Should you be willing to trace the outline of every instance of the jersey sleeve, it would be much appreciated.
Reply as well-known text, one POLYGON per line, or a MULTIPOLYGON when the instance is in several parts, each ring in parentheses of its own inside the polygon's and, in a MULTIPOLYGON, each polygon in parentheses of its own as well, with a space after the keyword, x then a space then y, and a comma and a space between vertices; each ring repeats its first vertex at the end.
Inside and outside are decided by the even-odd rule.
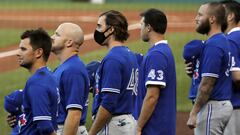
POLYGON ((33 117, 33 121, 45 120, 50 121, 52 120, 50 110, 50 106, 51 102, 50 100, 50 96, 47 91, 48 88, 44 86, 38 85, 34 84, 36 85, 33 85, 29 86, 28 93, 32 109, 33 117))
POLYGON ((168 61, 167 57, 163 54, 159 52, 153 52, 152 54, 147 57, 146 75, 145 82, 145 86, 147 87, 149 85, 155 85, 164 86, 164 88, 167 84, 166 83, 167 65, 168 61))
POLYGON ((122 74, 121 71, 121 65, 118 61, 114 60, 106 60, 103 66, 102 83, 102 90, 101 88, 102 96, 102 101, 101 105, 110 112, 113 112, 116 106, 117 98, 118 98, 121 91, 120 89, 121 89, 122 74))
POLYGON ((61 83, 64 83, 64 85, 62 85, 64 90, 64 94, 66 107, 66 110, 72 108, 77 108, 81 110, 82 110, 86 102, 85 91, 86 86, 85 82, 86 82, 83 75, 79 73, 80 74, 75 74, 68 72, 64 72, 62 78, 63 78, 61 83))
POLYGON ((222 50, 219 48, 212 46, 208 46, 207 48, 206 46, 203 52, 202 67, 202 77, 206 76, 211 77, 218 78, 220 73, 222 61, 222 50))
POLYGON ((234 42, 231 46, 231 66, 230 71, 240 71, 240 55, 238 49, 234 44, 234 42))
POLYGON ((121 67, 121 63, 115 60, 108 60, 104 62, 102 76, 102 87, 101 92, 105 92, 118 93, 118 94, 122 91, 120 91, 122 79, 121 67))

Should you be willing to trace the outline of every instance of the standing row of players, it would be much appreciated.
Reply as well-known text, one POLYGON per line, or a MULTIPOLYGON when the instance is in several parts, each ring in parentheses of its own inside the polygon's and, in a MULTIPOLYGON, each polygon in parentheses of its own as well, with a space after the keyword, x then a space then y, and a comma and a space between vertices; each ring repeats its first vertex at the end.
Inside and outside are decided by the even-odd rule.
MULTIPOLYGON (((21 98, 23 107, 18 108, 11 106, 14 102, 4 105, 9 112, 18 110, 17 119, 19 125, 15 126, 16 119, 10 115, 7 120, 17 129, 16 134, 58 134, 71 135, 78 134, 101 135, 105 134, 110 135, 142 135, 174 135, 176 127, 176 76, 174 60, 170 47, 164 37, 167 26, 167 19, 164 13, 156 9, 149 9, 141 14, 141 36, 142 40, 149 43, 150 48, 145 56, 143 57, 130 51, 127 47, 123 46, 128 37, 128 24, 126 19, 120 12, 111 10, 100 15, 98 20, 97 27, 94 33, 94 38, 97 43, 108 48, 109 52, 100 63, 94 62, 87 66, 89 75, 83 64, 77 55, 79 48, 83 41, 83 34, 81 28, 75 24, 69 23, 61 24, 57 29, 49 42, 50 37, 42 30, 38 30, 26 31, 22 36, 18 55, 20 65, 27 68, 32 74, 22 92, 16 91, 22 94, 21 98), (94 95, 94 99, 92 107, 93 124, 88 134, 84 125, 86 120, 87 106, 87 101, 89 89, 90 82, 94 95), (62 63, 52 74, 46 67, 46 63, 51 50, 62 63)), ((227 2, 224 4, 217 2, 210 2, 202 5, 196 18, 197 27, 197 31, 202 34, 207 34, 210 38, 203 44, 199 41, 197 47, 202 46, 199 58, 190 56, 190 61, 202 64, 194 64, 194 68, 197 67, 196 71, 203 76, 198 79, 198 84, 194 82, 193 85, 195 94, 194 101, 194 106, 187 124, 192 128, 196 128, 195 134, 223 134, 225 128, 232 113, 232 108, 230 100, 232 87, 229 73, 230 67, 236 66, 232 70, 237 71, 237 56, 232 58, 233 51, 231 51, 226 38, 222 33, 222 29, 226 28, 231 29, 232 25, 225 23, 225 8, 230 19, 240 17, 234 11, 239 9, 232 10, 227 6, 237 2, 227 2), (222 111, 214 110, 219 108, 226 109, 222 111), (236 60, 232 63, 230 59, 236 60)), ((11 95, 7 96, 5 100, 13 101, 12 97, 16 97, 16 92, 11 95)), ((195 51, 186 52, 187 54, 197 51, 193 49, 195 51)), ((236 81, 238 76, 236 71, 236 81)))
POLYGON ((155 9, 149 9, 141 14, 141 36, 144 41, 149 43, 151 48, 145 57, 134 53, 123 45, 129 36, 128 31, 128 24, 126 19, 120 12, 112 10, 102 13, 99 17, 94 35, 94 39, 99 45, 108 47, 109 52, 100 63, 92 63, 87 66, 88 72, 77 55, 79 48, 82 44, 84 35, 81 29, 78 25, 71 23, 64 23, 59 26, 51 38, 43 29, 32 30, 28 30, 22 34, 18 54, 17 54, 20 66, 27 68, 32 75, 28 80, 25 86, 24 90, 15 92, 5 97, 5 107, 7 111, 11 113, 7 119, 8 123, 14 127, 12 134, 31 135, 45 134, 72 135, 78 134, 85 135, 94 135, 98 134, 117 135, 150 134, 175 134, 176 118, 176 80, 174 60, 172 53, 164 36, 167 26, 167 20, 166 16, 162 11, 155 9), (92 107, 93 123, 89 133, 87 131, 84 125, 86 120, 89 88, 90 82, 94 95, 94 99, 92 107), (52 74, 45 66, 51 51, 57 56, 61 63, 52 74), (19 106, 14 106, 17 98, 19 97, 19 106), (165 123, 161 129, 157 128, 161 123, 165 123), (162 90, 160 99, 160 89, 162 90), (138 124, 135 122, 138 118, 138 124))

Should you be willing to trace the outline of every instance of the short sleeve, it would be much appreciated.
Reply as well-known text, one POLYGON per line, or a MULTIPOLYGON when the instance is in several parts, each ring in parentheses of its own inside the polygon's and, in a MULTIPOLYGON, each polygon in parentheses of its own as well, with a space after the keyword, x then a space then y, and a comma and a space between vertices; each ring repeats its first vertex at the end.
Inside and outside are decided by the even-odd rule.
POLYGON ((103 63, 102 74, 102 87, 101 92, 110 92, 119 94, 121 92, 120 88, 121 89, 122 76, 121 69, 121 63, 115 60, 113 60, 109 59, 111 60, 107 60, 103 63))
MULTIPOLYGON (((238 49, 234 43, 232 43, 231 48, 231 66, 230 71, 240 71, 240 55, 238 49)), ((232 42, 231 40, 230 43, 232 42)))
POLYGON ((157 85, 164 86, 165 88, 166 84, 167 86, 166 81, 167 65, 168 61, 166 56, 159 52, 154 52, 148 56, 147 59, 146 71, 145 86, 150 85, 157 85))
POLYGON ((101 105, 110 112, 112 113, 116 107, 117 101, 119 100, 117 100, 121 91, 121 84, 122 76, 121 69, 121 65, 117 60, 109 59, 103 63, 102 74, 102 88, 101 90, 102 94, 101 99, 102 97, 102 101, 101 105))
POLYGON ((209 46, 205 47, 205 48, 203 52, 202 67, 202 74, 201 74, 203 78, 205 76, 218 78, 220 73, 221 68, 222 60, 223 53, 221 49, 213 46, 209 46))
POLYGON ((85 99, 85 93, 86 83, 85 85, 86 80, 84 79, 83 75, 79 73, 80 74, 75 74, 67 72, 64 72, 62 78, 63 78, 61 83, 63 84, 64 94, 66 106, 66 110, 70 108, 77 108, 82 110, 86 102, 85 99))
POLYGON ((32 109, 33 117, 33 121, 42 120, 52 120, 50 110, 50 97, 47 92, 48 88, 44 86, 38 85, 34 84, 36 85, 33 85, 29 86, 28 93, 32 109))

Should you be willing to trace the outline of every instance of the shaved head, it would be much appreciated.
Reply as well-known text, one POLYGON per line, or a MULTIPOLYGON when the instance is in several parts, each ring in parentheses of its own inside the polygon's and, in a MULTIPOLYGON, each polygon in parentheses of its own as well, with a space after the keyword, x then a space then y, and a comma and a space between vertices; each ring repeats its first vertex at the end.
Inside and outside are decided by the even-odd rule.
POLYGON ((63 23, 59 25, 58 29, 62 29, 60 30, 64 31, 64 35, 68 38, 73 40, 76 43, 80 45, 83 43, 84 39, 83 31, 79 25, 72 23, 63 23))

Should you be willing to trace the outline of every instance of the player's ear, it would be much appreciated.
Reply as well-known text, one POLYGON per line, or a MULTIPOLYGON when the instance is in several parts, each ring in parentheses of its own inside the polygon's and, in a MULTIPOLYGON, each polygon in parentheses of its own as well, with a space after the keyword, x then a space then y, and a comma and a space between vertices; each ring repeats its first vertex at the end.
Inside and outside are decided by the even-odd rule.
POLYGON ((66 47, 71 47, 74 43, 75 42, 71 39, 70 39, 66 41, 66 47))
POLYGON ((37 58, 39 58, 43 56, 43 49, 41 48, 39 48, 34 51, 34 56, 37 58))
POLYGON ((113 26, 112 25, 106 33, 106 35, 108 35, 114 32, 114 30, 115 30, 113 26))
POLYGON ((209 23, 212 24, 216 22, 216 17, 214 16, 210 16, 209 19, 209 23))
POLYGON ((149 33, 152 29, 151 25, 149 24, 147 24, 146 28, 149 33))

